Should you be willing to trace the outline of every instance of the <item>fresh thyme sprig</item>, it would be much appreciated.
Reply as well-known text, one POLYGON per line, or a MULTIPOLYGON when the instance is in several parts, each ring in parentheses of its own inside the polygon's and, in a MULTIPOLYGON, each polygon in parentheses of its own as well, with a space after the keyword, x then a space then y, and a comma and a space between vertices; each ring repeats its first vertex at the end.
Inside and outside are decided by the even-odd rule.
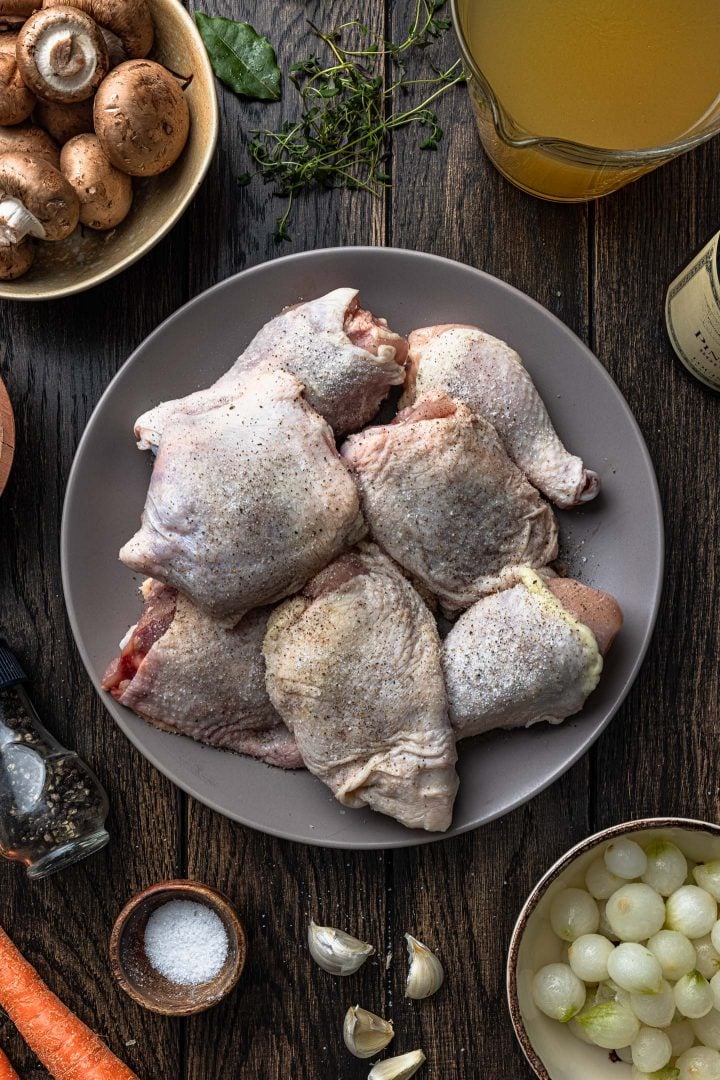
POLYGON ((414 124, 425 131, 420 149, 435 150, 443 132, 431 106, 448 89, 465 80, 460 60, 445 69, 420 78, 405 78, 405 57, 412 49, 426 49, 449 28, 450 21, 438 16, 446 0, 416 0, 415 15, 403 41, 397 44, 381 38, 358 20, 347 22, 326 33, 310 23, 313 34, 328 48, 331 58, 327 63, 315 55, 292 66, 290 77, 301 98, 300 119, 284 122, 278 131, 254 131, 248 149, 262 179, 288 200, 285 210, 277 222, 276 239, 289 239, 288 222, 297 195, 309 187, 363 189, 378 197, 391 180, 386 166, 391 132, 414 124), (412 90, 423 100, 401 109, 395 106, 396 98, 407 98, 412 90), (344 44, 348 38, 357 48, 344 44))

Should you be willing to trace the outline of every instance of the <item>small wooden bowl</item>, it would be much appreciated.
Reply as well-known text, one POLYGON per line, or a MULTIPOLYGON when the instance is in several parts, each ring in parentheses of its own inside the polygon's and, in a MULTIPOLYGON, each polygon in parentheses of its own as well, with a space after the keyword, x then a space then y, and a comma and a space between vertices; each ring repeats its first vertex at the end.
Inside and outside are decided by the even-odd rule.
POLYGON ((14 418, 11 403, 4 383, 0 379, 0 494, 2 494, 7 482, 13 462, 15 443, 15 431, 14 418))
POLYGON ((204 884, 188 880, 171 880, 153 885, 137 894, 123 908, 113 928, 109 946, 111 968, 122 989, 137 1003, 154 1012, 170 1016, 186 1016, 201 1012, 218 1003, 235 987, 244 967, 247 949, 245 931, 229 901, 223 894, 204 884), (156 909, 171 900, 189 900, 205 905, 217 914, 222 922, 228 936, 228 954, 223 968, 211 981, 195 985, 178 985, 168 980, 151 966, 144 949, 145 929, 149 918, 156 909))

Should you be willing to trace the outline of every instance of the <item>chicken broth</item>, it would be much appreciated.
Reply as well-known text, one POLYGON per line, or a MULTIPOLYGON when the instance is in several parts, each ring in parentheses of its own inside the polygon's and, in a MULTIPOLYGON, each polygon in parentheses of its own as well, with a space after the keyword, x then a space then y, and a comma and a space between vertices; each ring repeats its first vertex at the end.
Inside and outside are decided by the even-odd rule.
MULTIPOLYGON (((559 139, 610 150, 641 150, 662 146, 704 129, 720 112, 720 73, 716 63, 720 48, 720 4, 713 0, 560 0, 458 0, 461 26, 468 48, 507 117, 508 126, 520 129, 520 133, 559 139)), ((603 193, 659 162, 633 170, 621 180, 596 165, 593 171, 583 161, 551 160, 547 148, 515 149, 503 144, 494 129, 480 87, 475 87, 481 134, 496 164, 523 188, 555 199, 583 198, 603 193)))

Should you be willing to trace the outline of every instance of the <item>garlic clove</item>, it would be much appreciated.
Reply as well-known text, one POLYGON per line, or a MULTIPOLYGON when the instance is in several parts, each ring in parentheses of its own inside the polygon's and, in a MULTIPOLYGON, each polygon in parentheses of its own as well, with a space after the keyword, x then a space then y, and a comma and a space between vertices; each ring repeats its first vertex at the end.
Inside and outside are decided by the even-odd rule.
POLYGON ((356 1058, 370 1058, 381 1052, 390 1043, 394 1036, 393 1024, 357 1005, 348 1009, 343 1026, 343 1037, 346 1047, 356 1058))
POLYGON ((375 951, 372 946, 336 928, 319 926, 312 920, 308 932, 308 943, 311 956, 322 969, 333 975, 348 976, 356 972, 375 951))
POLYGON ((414 1075, 426 1060, 426 1057, 422 1050, 416 1050, 402 1055, 386 1059, 375 1064, 368 1075, 368 1080, 407 1080, 414 1075))
POLYGON ((406 997, 417 1000, 424 999, 431 996, 438 991, 444 980, 444 969, 437 957, 423 944, 409 934, 405 934, 408 949, 409 969, 406 985, 406 997))

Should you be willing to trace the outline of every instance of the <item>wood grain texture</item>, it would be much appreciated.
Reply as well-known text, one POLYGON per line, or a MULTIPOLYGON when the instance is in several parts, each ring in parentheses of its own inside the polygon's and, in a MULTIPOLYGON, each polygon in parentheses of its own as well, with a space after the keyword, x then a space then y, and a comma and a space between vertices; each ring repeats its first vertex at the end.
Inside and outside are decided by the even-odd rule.
POLYGON ((668 812, 718 821, 720 798, 714 749, 720 730, 720 670, 717 663, 720 640, 718 542, 720 534, 718 428, 720 397, 691 377, 676 358, 666 337, 662 313, 666 287, 679 270, 720 225, 720 191, 708 180, 720 166, 720 144, 717 140, 646 178, 596 207, 593 345, 625 395, 645 435, 658 476, 666 525, 666 584, 656 634, 647 659, 626 704, 598 744, 595 759, 593 799, 598 827, 618 818, 668 812))
MULTIPOLYGON (((106 852, 55 879, 32 886, 16 866, 0 864, 0 920, 50 983, 147 1080, 361 1080, 369 1068, 346 1053, 341 1042, 342 1014, 355 1002, 395 1019, 395 1053, 422 1045, 429 1058, 423 1077, 531 1080, 513 1037, 504 997, 504 952, 517 913, 531 886, 561 853, 592 830, 640 814, 675 812, 718 819, 720 796, 713 751, 720 724, 718 593, 718 396, 696 383, 674 359, 661 319, 664 289, 682 262, 720 222, 718 141, 591 207, 562 207, 533 200, 499 178, 480 150, 464 92, 449 94, 437 108, 445 134, 437 152, 419 152, 416 131, 397 133, 392 154, 393 189, 379 202, 362 193, 321 192, 299 199, 291 226, 292 242, 278 245, 272 231, 282 204, 258 181, 240 188, 236 178, 248 168, 245 144, 253 126, 273 126, 293 109, 292 89, 278 106, 244 103, 220 87, 222 130, 219 151, 207 181, 185 219, 152 254, 115 281, 86 295, 48 306, 0 306, 0 373, 8 384, 18 420, 16 464, 0 506, 0 631, 14 644, 33 676, 34 697, 53 730, 95 766, 110 793, 112 845, 106 852), (79 435, 103 388, 133 347, 186 299, 237 270, 295 250, 356 243, 383 243, 435 252, 493 272, 541 301, 591 344, 624 392, 643 429, 658 471, 668 530, 668 575, 659 628, 633 693, 592 752, 553 787, 497 823, 452 841, 397 853, 346 853, 301 847, 245 830, 179 794, 130 747, 94 697, 69 635, 59 586, 58 534, 64 485, 79 435), (129 895, 144 884, 189 874, 229 894, 248 929, 248 965, 236 993, 217 1009, 177 1023, 144 1012, 121 995, 108 972, 107 939, 114 917, 129 895), (377 946, 377 953, 352 980, 333 979, 315 967, 307 955, 306 934, 310 917, 349 929, 377 946), (447 969, 447 983, 435 999, 417 1004, 404 999, 405 933, 409 931, 437 950, 447 969)), ((275 42, 284 67, 314 50, 305 19, 323 26, 357 14, 397 36, 407 23, 412 0, 343 0, 330 6, 318 0, 206 0, 204 10, 250 21, 275 42)), ((0 1036, 24 1080, 45 1075, 5 1021, 0 1036)), ((439 50, 448 63, 456 50, 449 36, 439 50)))

